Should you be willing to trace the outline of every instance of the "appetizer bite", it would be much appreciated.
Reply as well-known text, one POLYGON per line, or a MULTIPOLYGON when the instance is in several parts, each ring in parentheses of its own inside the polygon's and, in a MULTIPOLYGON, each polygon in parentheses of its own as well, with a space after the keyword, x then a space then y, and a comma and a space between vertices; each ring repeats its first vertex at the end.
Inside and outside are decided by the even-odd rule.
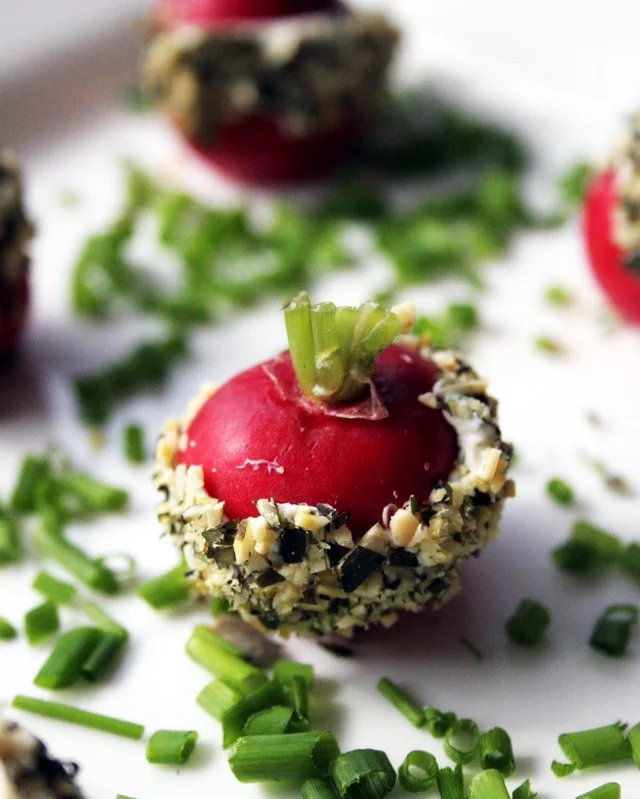
POLYGON ((0 148, 0 365, 9 360, 16 350, 26 321, 29 295, 28 273, 29 261, 26 252, 27 245, 32 235, 32 227, 25 214, 23 206, 19 168, 16 160, 10 152, 0 148))
POLYGON ((320 175, 343 158, 356 141, 381 99, 399 32, 380 14, 354 13, 335 0, 161 0, 152 17, 153 31, 144 64, 143 83, 198 154, 231 178, 258 183, 289 181, 320 175))
POLYGON ((640 114, 636 114, 631 120, 607 169, 598 175, 592 183, 588 192, 585 205, 585 233, 587 248, 592 270, 599 284, 613 305, 623 318, 635 324, 640 324, 640 114))
POLYGON ((409 335, 416 314, 410 303, 388 311, 371 302, 357 308, 337 308, 329 302, 313 306, 306 295, 297 296, 284 310, 290 351, 241 373, 216 390, 207 387, 193 402, 185 419, 169 421, 159 440, 154 482, 163 495, 158 518, 180 547, 199 590, 225 599, 244 620, 260 628, 313 636, 336 632, 347 636, 374 623, 393 624, 399 610, 419 611, 428 604, 439 606, 459 590, 459 566, 496 535, 504 498, 514 494, 514 483, 506 477, 512 448, 501 439, 496 401, 487 395, 485 382, 455 352, 430 349, 428 340, 409 335))
POLYGON ((0 719, 0 795, 6 799, 82 799, 83 794, 74 781, 79 767, 73 763, 64 763, 51 757, 44 743, 15 722, 0 719))

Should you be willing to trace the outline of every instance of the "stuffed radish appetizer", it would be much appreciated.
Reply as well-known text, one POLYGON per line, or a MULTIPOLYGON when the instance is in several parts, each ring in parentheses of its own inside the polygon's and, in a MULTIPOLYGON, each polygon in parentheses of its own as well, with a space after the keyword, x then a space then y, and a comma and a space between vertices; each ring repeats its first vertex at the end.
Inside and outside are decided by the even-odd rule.
POLYGON ((398 38, 397 30, 381 15, 353 13, 334 0, 160 0, 152 19, 153 33, 144 66, 144 83, 197 153, 231 178, 260 183, 289 181, 321 174, 346 156, 380 100, 398 38))
POLYGON ((29 262, 26 252, 27 245, 32 235, 32 228, 24 212, 20 177, 18 165, 14 157, 8 151, 0 149, 0 365, 14 355, 19 343, 26 321, 29 295, 28 274, 29 262))
POLYGON ((217 389, 207 388, 195 399, 184 420, 168 422, 158 444, 155 484, 165 497, 159 508, 159 520, 180 546, 199 590, 225 599, 247 621, 260 628, 304 635, 350 634, 373 623, 393 624, 399 610, 419 611, 428 604, 439 606, 459 590, 459 567, 497 534, 503 500, 514 493, 514 483, 506 477, 512 448, 501 439, 496 403, 472 368, 451 351, 429 349, 428 341, 409 334, 416 314, 410 303, 388 311, 371 302, 356 308, 337 308, 329 302, 313 306, 303 293, 284 309, 290 351, 241 373, 217 389))
POLYGON ((608 168, 597 176, 590 187, 585 204, 585 236, 592 270, 601 287, 622 317, 631 323, 640 324, 640 113, 632 119, 608 168))

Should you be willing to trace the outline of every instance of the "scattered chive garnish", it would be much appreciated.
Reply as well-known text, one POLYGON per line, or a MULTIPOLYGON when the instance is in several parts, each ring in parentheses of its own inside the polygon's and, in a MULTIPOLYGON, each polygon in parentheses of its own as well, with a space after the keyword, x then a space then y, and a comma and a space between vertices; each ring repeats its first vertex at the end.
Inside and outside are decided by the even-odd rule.
POLYGON ((441 799, 464 799, 464 791, 462 767, 459 763, 454 769, 447 767, 439 769, 437 777, 437 784, 441 799))
POLYGON ((58 638, 52 651, 33 681, 38 687, 54 690, 69 687, 75 684, 81 675, 83 666, 101 639, 101 631, 94 627, 81 627, 69 631, 58 638))
POLYGON ((592 570, 596 567, 605 565, 619 558, 623 550, 622 543, 618 537, 584 520, 578 520, 572 526, 571 535, 568 541, 553 550, 552 557, 555 563, 562 569, 576 573, 584 573, 592 570))
POLYGON ((226 679, 243 693, 247 693, 267 682, 267 678, 264 673, 238 656, 237 650, 206 627, 196 627, 187 643, 186 650, 190 657, 215 675, 226 679))
POLYGON ((568 307, 574 303, 574 296, 569 290, 562 286, 558 285, 551 285, 546 288, 544 296, 547 302, 552 305, 559 307, 568 307))
POLYGON ((24 620, 25 635, 28 641, 31 645, 37 644, 55 634, 60 629, 60 622, 56 604, 49 599, 26 613, 24 620))
POLYGON ((384 677, 379 680, 377 687, 379 692, 392 704, 417 728, 424 726, 426 722, 424 710, 419 707, 401 688, 387 677, 384 677))
POLYGON ((212 597, 210 605, 210 612, 212 616, 217 617, 218 615, 222 615, 229 612, 229 604, 225 598, 219 597, 212 597))
POLYGON ((504 777, 502 773, 495 769, 487 769, 476 775, 471 782, 469 794, 469 799, 511 799, 509 792, 506 786, 504 777))
POLYGON ((18 632, 14 625, 10 623, 6 618, 0 617, 0 641, 7 641, 14 640, 18 636, 18 632))
POLYGON ((0 505, 0 567, 12 563, 18 562, 22 556, 22 548, 18 523, 9 510, 0 505))
POLYGON ((42 571, 33 579, 32 588, 42 594, 49 600, 58 604, 66 605, 71 603, 77 595, 77 590, 72 584, 59 580, 46 572, 42 571))
POLYGON ((623 548, 619 556, 619 562, 622 568, 636 583, 640 583, 640 544, 633 542, 623 548))
POLYGON ((306 664, 284 659, 280 659, 274 664, 273 671, 273 678, 284 684, 290 684, 294 677, 302 677, 310 691, 313 687, 314 681, 314 671, 312 665, 306 664))
POLYGON ((565 205, 570 208, 576 208, 580 206, 584 199, 588 188, 594 175, 594 166, 587 162, 578 162, 567 169, 563 175, 559 178, 559 188, 562 200, 565 205))
POLYGON ((222 720, 224 712, 236 704, 244 695, 228 681, 222 678, 219 678, 210 682, 201 690, 196 699, 197 704, 201 707, 210 715, 218 720, 222 720))
POLYGON ((632 758, 637 767, 640 768, 640 722, 630 729, 627 736, 627 740, 630 746, 632 758))
POLYGON ((562 763, 554 759, 551 764, 551 769, 555 776, 559 778, 563 778, 572 774, 576 771, 576 765, 572 763, 562 763))
POLYGON ((118 637, 122 640, 128 639, 128 631, 110 616, 96 603, 92 600, 84 599, 79 600, 78 606, 81 611, 102 630, 118 637))
POLYGON ((515 788, 512 795, 512 799, 535 799, 537 793, 532 790, 530 780, 528 779, 515 788))
POLYGON ((575 504, 575 498, 573 490, 569 484, 560 478, 552 478, 547 482, 546 489, 548 495, 552 500, 558 504, 566 506, 571 506, 575 504))
POLYGON ((145 582, 138 586, 136 593, 152 607, 156 610, 170 609, 185 605, 193 596, 193 584, 186 574, 186 568, 185 564, 180 565, 161 575, 145 582))
POLYGON ((455 713, 451 712, 442 712, 434 708, 427 706, 424 710, 427 728, 432 736, 436 738, 443 738, 456 721, 457 717, 455 713))
POLYGON ((503 728, 496 727, 480 735, 480 743, 481 763, 483 769, 494 769, 500 772, 505 778, 511 776, 515 769, 515 762, 511 740, 509 736, 503 728))
POLYGON ((150 764, 181 765, 187 762, 197 743, 198 735, 197 731, 181 731, 159 730, 152 734, 147 743, 146 750, 146 759, 150 764))
POLYGON ((82 665, 81 674, 87 680, 94 683, 100 681, 113 665, 122 651, 126 643, 126 638, 118 634, 101 630, 98 640, 82 665))
POLYGON ((615 604, 606 608, 602 615, 597 620, 589 641, 591 647, 604 654, 618 657, 623 656, 626 652, 632 631, 638 620, 639 610, 636 605, 626 604, 615 604))
POLYGON ((338 796, 330 780, 325 778, 317 777, 305 780, 300 789, 302 799, 338 799, 338 796))
POLYGON ((624 734, 625 726, 620 723, 616 723, 598 728, 577 732, 560 734, 558 742, 569 762, 578 769, 585 769, 618 761, 631 759, 631 747, 624 734))
POLYGON ((515 612, 506 623, 505 628, 510 640, 518 644, 526 646, 534 646, 538 644, 550 623, 551 619, 549 612, 541 603, 536 600, 526 598, 521 600, 515 612))
POLYGON ((564 354, 565 349, 561 343, 551 337, 541 335, 536 338, 534 343, 537 350, 548 355, 558 356, 564 354))
POLYGON ((289 728, 294 712, 292 708, 281 705, 276 705, 260 711, 250 716, 247 720, 242 731, 242 736, 284 734, 289 728))
POLYGON ((128 461, 133 464, 141 464, 145 462, 146 458, 146 449, 144 431, 140 425, 136 424, 130 424, 125 427, 124 432, 125 454, 128 461))
POLYGON ((85 473, 76 470, 68 469, 59 479, 60 485, 63 491, 74 499, 83 511, 92 513, 119 512, 126 510, 129 500, 129 495, 126 490, 106 484, 85 473))
POLYGON ((617 783, 606 783, 579 796, 577 799, 620 799, 621 795, 621 786, 617 783))
MULTIPOLYGON (((289 687, 294 713, 294 720, 296 724, 308 729, 309 725, 309 693, 307 683, 304 677, 300 675, 293 676, 289 687)), ((303 729, 299 729, 295 731, 303 731, 303 729)))
POLYGON ((223 748, 227 748, 234 744, 236 740, 242 736, 246 724, 251 716, 263 710, 279 705, 285 705, 286 697, 279 682, 271 681, 257 688, 250 693, 244 696, 224 711, 221 718, 223 735, 223 748))
POLYGON ((398 780, 402 788, 408 792, 415 793, 428 790, 437 780, 438 766, 436 759, 433 755, 425 751, 419 750, 414 750, 408 754, 398 770, 398 780))
POLYGON ((11 509, 21 513, 31 513, 36 510, 38 489, 44 483, 51 479, 51 468, 48 458, 34 456, 26 456, 22 463, 17 483, 14 489, 11 500, 11 509))
POLYGON ((144 733, 144 726, 85 710, 64 704, 21 695, 17 695, 11 703, 14 708, 46 717, 95 729, 112 734, 137 740, 141 738, 144 733))
POLYGON ((392 790, 396 782, 396 773, 386 754, 382 751, 370 749, 359 749, 337 755, 330 764, 329 769, 330 776, 341 799, 356 799, 365 796, 369 799, 382 799, 392 790))
POLYGON ((328 731, 261 736, 239 737, 230 753, 228 760, 231 770, 239 781, 245 783, 278 781, 300 783, 308 779, 327 775, 330 763, 334 762, 339 753, 339 747, 332 733, 328 731))
POLYGON ((457 764, 466 764, 472 762, 478 755, 480 748, 480 735, 478 727, 476 723, 470 719, 458 719, 447 731, 444 738, 444 750, 446 755, 457 764))

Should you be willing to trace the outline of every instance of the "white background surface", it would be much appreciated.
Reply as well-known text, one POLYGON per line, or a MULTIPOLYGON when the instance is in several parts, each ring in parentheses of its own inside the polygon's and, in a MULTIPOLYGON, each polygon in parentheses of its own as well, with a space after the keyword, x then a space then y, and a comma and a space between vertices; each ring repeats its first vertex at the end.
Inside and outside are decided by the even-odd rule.
MULTIPOLYGON (((607 660, 585 646, 596 616, 611 601, 638 601, 638 589, 617 575, 583 585, 556 573, 549 562, 549 550, 567 535, 572 518, 580 514, 631 539, 638 536, 638 498, 620 499, 605 493, 583 456, 598 458, 640 487, 638 389, 640 384, 639 337, 632 329, 607 334, 599 319, 603 304, 587 273, 576 223, 559 232, 519 236, 507 260, 487 268, 489 291, 479 299, 486 328, 473 345, 473 358, 501 400, 503 428, 519 449, 518 498, 509 504, 501 537, 465 574, 465 593, 436 617, 410 618, 387 634, 376 632, 359 641, 355 660, 339 661, 307 642, 290 642, 289 653, 315 663, 322 687, 317 694, 316 726, 332 726, 343 748, 383 747, 397 766, 410 749, 422 747, 441 755, 439 744, 412 728, 375 694, 376 679, 386 673, 437 707, 476 719, 485 729, 499 723, 511 733, 519 766, 510 788, 529 776, 543 798, 569 799, 610 779, 620 779, 626 799, 640 796, 640 774, 632 765, 558 780, 549 771, 558 733, 622 720, 640 722, 640 643, 635 639, 625 660, 607 660), (532 654, 508 646, 501 627, 522 596, 535 596, 550 605, 554 619, 547 643, 532 654), (544 482, 555 473, 570 478, 581 500, 575 513, 553 508, 543 493, 544 482), (545 307, 541 293, 550 282, 566 283, 579 299, 570 313, 545 307), (568 357, 555 361, 536 353, 531 340, 542 333, 558 337, 567 345, 568 357), (487 653, 479 664, 458 643, 465 634, 487 653), (586 423, 586 411, 596 410, 605 422, 599 430, 586 423)), ((26 168, 29 204, 39 229, 34 246, 34 314, 20 374, 0 391, 0 496, 10 488, 21 456, 54 441, 65 444, 79 463, 113 482, 131 485, 134 495, 132 514, 72 532, 85 547, 96 553, 125 550, 137 556, 144 578, 174 564, 174 554, 158 537, 148 467, 137 471, 122 462, 119 434, 124 421, 142 420, 151 438, 167 416, 179 413, 202 380, 219 380, 275 352, 285 342, 275 303, 196 337, 195 356, 161 396, 134 401, 115 418, 104 452, 92 452, 73 412, 66 378, 114 358, 154 325, 92 328, 71 319, 68 302, 69 268, 84 237, 113 216, 120 190, 117 160, 126 154, 173 178, 187 176, 219 200, 236 195, 233 188, 197 174, 172 136, 156 118, 129 118, 119 109, 118 93, 135 75, 136 39, 132 23, 144 5, 136 2, 0 1, 0 139, 19 150, 26 168), (83 202, 73 210, 59 207, 61 189, 77 190, 83 202)), ((640 10, 631 2, 589 3, 421 2, 395 1, 393 14, 408 30, 399 79, 429 76, 453 96, 516 125, 533 140, 538 156, 536 185, 576 156, 604 157, 620 116, 632 108, 638 90, 636 41, 640 10)), ((202 737, 198 755, 179 772, 147 765, 142 745, 24 715, 19 718, 44 737, 57 755, 79 760, 86 794, 94 799, 113 799, 118 791, 141 799, 173 799, 184 792, 251 798, 270 796, 273 792, 236 783, 227 770, 218 727, 193 701, 209 676, 186 658, 182 649, 193 625, 207 614, 164 618, 131 597, 106 601, 109 610, 133 631, 127 661, 109 685, 62 693, 65 700, 157 727, 196 728, 202 737)), ((9 702, 14 693, 41 694, 30 681, 49 650, 29 648, 23 639, 0 650, 0 702, 9 702)), ((38 600, 28 587, 38 565, 33 557, 27 565, 0 572, 0 613, 18 621, 38 600)), ((315 292, 324 299, 363 300, 380 279, 373 267, 366 275, 347 275, 315 292)), ((447 287, 417 292, 420 307, 440 306, 447 287)))

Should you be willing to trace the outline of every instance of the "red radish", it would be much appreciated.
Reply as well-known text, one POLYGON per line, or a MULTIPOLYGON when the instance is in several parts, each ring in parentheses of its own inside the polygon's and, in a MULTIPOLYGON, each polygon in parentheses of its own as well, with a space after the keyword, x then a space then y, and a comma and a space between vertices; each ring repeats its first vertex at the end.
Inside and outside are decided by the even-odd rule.
MULTIPOLYGON (((458 455, 456 434, 440 410, 427 407, 417 398, 432 389, 437 373, 436 367, 413 349, 392 344, 374 359, 370 356, 351 356, 356 372, 366 361, 372 369, 373 392, 363 375, 339 400, 328 403, 305 396, 295 376, 309 366, 316 371, 308 385, 322 383, 317 364, 321 362, 327 367, 326 352, 307 351, 299 357, 298 343, 287 325, 296 369, 289 353, 240 373, 219 389, 201 408, 187 429, 187 445, 178 458, 179 463, 202 466, 207 493, 225 500, 225 512, 230 519, 254 516, 256 499, 275 497, 278 502, 329 504, 341 512, 350 511, 349 526, 356 540, 381 519, 385 505, 402 506, 413 494, 420 503, 426 502, 436 481, 448 479, 458 455)), ((381 349, 400 332, 395 314, 388 314, 384 323, 391 332, 377 349, 381 349)), ((336 358, 329 371, 334 367, 341 356, 332 351, 336 358)), ((374 316, 371 330, 381 319, 374 316)))
POLYGON ((264 19, 289 16, 297 14, 333 10, 340 6, 336 0, 266 0, 162 0, 158 6, 155 15, 156 22, 164 27, 186 22, 213 28, 221 22, 230 23, 255 19, 264 19))
POLYGON ((592 270, 599 284, 614 306, 627 321, 640 324, 640 273, 625 265, 625 252, 615 243, 614 228, 614 211, 619 206, 620 200, 616 185, 616 172, 612 169, 601 174, 593 181, 586 198, 584 219, 586 243, 592 270))
POLYGON ((0 359, 4 359, 13 355, 17 348, 25 326, 28 307, 29 293, 28 276, 26 271, 10 286, 4 286, 0 279, 0 359))

